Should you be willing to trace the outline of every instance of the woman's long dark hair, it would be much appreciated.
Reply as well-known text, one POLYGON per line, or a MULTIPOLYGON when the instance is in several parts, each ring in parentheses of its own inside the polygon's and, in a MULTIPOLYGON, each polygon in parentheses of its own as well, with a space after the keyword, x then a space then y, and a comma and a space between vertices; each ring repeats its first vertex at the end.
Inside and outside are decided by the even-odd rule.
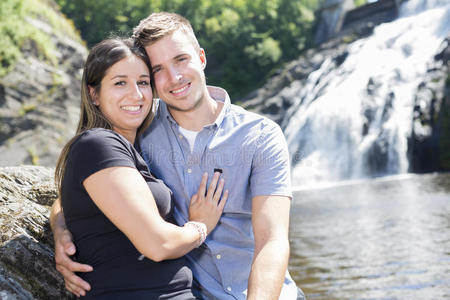
MULTIPOLYGON (((142 60, 147 66, 150 71, 151 69, 150 62, 143 48, 136 45, 132 39, 112 38, 103 41, 94 46, 91 50, 88 56, 84 67, 81 86, 81 101, 80 116, 76 134, 63 148, 57 162, 55 172, 55 183, 61 198, 61 188, 68 154, 71 146, 78 136, 85 131, 94 128, 99 128, 112 129, 111 123, 94 103, 89 92, 89 87, 94 88, 95 93, 100 93, 101 82, 108 69, 116 63, 125 58, 134 55, 142 60)), ((137 135, 142 134, 145 129, 149 126, 153 118, 152 109, 137 131, 137 135)), ((151 82, 154 91, 153 80, 151 82)))

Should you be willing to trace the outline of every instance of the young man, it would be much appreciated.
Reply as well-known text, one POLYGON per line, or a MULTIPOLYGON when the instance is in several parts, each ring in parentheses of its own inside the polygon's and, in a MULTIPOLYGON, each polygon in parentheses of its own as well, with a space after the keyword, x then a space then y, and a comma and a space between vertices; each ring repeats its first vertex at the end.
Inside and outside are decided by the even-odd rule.
MULTIPOLYGON (((150 15, 135 28, 134 36, 145 49, 151 61, 155 85, 158 95, 163 101, 159 101, 155 119, 140 141, 141 151, 151 171, 173 190, 175 201, 175 220, 182 225, 188 220, 188 206, 190 197, 195 193, 204 172, 211 174, 218 169, 225 181, 225 186, 230 192, 223 214, 216 229, 209 235, 205 243, 188 254, 187 258, 195 279, 194 292, 201 299, 304 299, 303 293, 298 289, 287 271, 289 252, 288 230, 291 195, 289 157, 286 143, 280 128, 272 121, 231 104, 228 95, 223 89, 207 86, 204 71, 206 64, 205 51, 200 47, 189 22, 179 15, 165 12, 150 15)), ((80 295, 89 286, 72 272, 76 271, 89 271, 90 267, 72 262, 67 255, 74 252, 69 233, 65 229, 56 204, 51 219, 55 234, 55 256, 58 270, 64 275, 68 290, 80 295)))

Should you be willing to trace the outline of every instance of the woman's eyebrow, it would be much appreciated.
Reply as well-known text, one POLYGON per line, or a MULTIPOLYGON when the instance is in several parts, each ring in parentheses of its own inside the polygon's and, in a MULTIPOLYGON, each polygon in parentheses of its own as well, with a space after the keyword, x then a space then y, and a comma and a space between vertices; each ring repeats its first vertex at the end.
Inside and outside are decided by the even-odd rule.
POLYGON ((125 78, 128 76, 126 75, 116 75, 112 77, 111 80, 118 78, 125 78))

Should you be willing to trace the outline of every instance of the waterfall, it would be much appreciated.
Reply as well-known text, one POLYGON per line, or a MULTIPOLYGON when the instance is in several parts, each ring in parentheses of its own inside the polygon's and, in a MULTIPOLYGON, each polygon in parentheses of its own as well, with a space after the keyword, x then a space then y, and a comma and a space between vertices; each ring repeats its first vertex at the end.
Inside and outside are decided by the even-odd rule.
MULTIPOLYGON (((287 124, 283 125, 293 163, 293 184, 305 185, 404 173, 408 172, 407 140, 411 133, 414 98, 418 86, 426 76, 427 66, 437 52, 441 43, 450 32, 450 4, 448 0, 433 1, 419 0, 408 0, 400 6, 399 16, 395 21, 377 26, 370 37, 358 40, 348 45, 348 54, 343 63, 337 67, 330 59, 325 60, 319 69, 310 74, 300 92, 295 96, 294 103, 287 113, 290 117, 287 124)), ((289 88, 295 89, 295 81, 289 88)))

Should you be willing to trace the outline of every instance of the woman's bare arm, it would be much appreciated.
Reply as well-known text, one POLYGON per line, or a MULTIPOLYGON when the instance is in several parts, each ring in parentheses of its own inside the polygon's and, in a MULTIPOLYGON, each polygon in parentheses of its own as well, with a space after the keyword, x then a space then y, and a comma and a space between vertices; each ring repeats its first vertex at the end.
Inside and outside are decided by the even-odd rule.
MULTIPOLYGON (((90 196, 99 208, 130 240, 137 249, 143 254, 154 261, 159 261, 181 257, 190 251, 198 245, 199 233, 195 227, 191 226, 180 227, 164 221, 160 215, 152 194, 147 184, 139 172, 135 169, 127 167, 111 167, 97 172, 89 176, 83 183, 90 196)), ((222 213, 227 197, 226 191, 221 202, 220 197, 223 187, 223 180, 219 181, 220 174, 216 172, 206 195, 206 189, 207 175, 203 176, 201 185, 198 192, 194 197, 190 207, 195 206, 195 216, 193 220, 206 224, 209 233, 215 227, 222 213)))

